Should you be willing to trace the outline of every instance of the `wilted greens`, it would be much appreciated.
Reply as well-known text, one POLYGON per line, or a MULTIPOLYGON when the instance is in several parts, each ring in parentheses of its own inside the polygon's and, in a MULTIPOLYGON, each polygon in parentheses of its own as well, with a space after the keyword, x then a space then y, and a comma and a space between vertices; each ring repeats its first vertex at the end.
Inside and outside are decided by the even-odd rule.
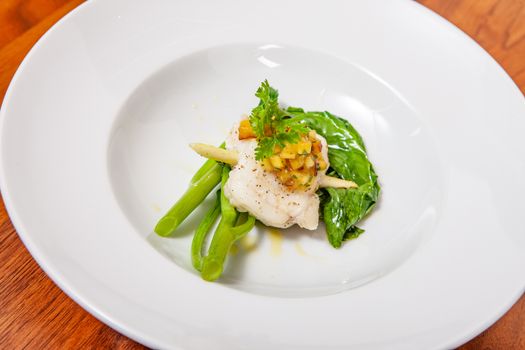
POLYGON ((288 108, 287 111, 291 118, 299 120, 325 138, 329 148, 328 153, 330 164, 327 174, 353 181, 360 186, 356 189, 339 189, 331 188, 321 189, 321 206, 320 210, 327 229, 328 241, 336 248, 340 247, 342 242, 347 239, 355 238, 364 232, 355 225, 371 211, 378 199, 380 191, 380 187, 378 183, 378 178, 371 163, 367 157, 365 145, 360 135, 349 122, 328 112, 306 112, 299 108, 288 108))

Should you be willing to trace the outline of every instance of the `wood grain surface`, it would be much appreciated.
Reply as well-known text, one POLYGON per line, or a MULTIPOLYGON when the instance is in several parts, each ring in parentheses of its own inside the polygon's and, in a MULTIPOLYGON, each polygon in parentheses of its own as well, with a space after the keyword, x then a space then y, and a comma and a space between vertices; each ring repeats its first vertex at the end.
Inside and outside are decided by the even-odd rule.
MULTIPOLYGON (((74 349, 85 348, 144 349, 140 345, 104 325, 77 305, 58 288, 42 271, 29 254, 15 232, 0 197, 0 349, 29 349, 52 348, 74 349)), ((497 60, 514 80, 521 90, 525 93, 525 0, 421 0, 419 2, 435 11, 459 27, 473 38, 497 60)), ((46 30, 67 13, 80 4, 82 0, 0 0, 0 103, 16 69, 28 51, 46 30)), ((507 314, 486 331, 460 348, 464 350, 471 349, 525 349, 525 297, 522 297, 507 314)))

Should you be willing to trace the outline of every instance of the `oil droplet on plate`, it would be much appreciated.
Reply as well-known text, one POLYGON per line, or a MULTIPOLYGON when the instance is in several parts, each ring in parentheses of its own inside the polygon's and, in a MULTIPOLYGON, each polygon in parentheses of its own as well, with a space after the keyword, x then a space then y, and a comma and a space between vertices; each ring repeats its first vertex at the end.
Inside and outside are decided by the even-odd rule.
POLYGON ((307 257, 308 255, 304 249, 300 244, 301 243, 297 242, 294 245, 295 251, 296 251, 298 255, 307 257))
POLYGON ((270 240, 271 247, 270 245, 270 254, 273 256, 278 256, 281 254, 282 250, 283 234, 278 230, 273 228, 268 231, 268 235, 270 240))
POLYGON ((231 247, 229 251, 229 255, 232 256, 233 256, 237 255, 239 251, 239 247, 238 245, 234 243, 231 247))
POLYGON ((256 249, 258 245, 258 241, 257 237, 244 236, 240 241, 241 248, 246 252, 250 252, 256 249))

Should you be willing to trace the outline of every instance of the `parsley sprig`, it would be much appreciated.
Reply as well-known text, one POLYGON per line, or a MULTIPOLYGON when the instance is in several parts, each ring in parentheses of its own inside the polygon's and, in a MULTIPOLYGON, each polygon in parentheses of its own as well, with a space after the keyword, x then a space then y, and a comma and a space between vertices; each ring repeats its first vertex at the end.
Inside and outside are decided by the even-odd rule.
POLYGON ((249 119, 253 130, 257 138, 258 145, 255 151, 256 160, 262 160, 271 156, 274 154, 274 150, 277 145, 284 147, 286 143, 292 144, 298 142, 303 134, 308 133, 309 129, 303 124, 295 118, 291 118, 284 110, 280 108, 278 101, 278 91, 269 85, 266 79, 258 89, 255 95, 260 99, 258 106, 253 109, 249 119))

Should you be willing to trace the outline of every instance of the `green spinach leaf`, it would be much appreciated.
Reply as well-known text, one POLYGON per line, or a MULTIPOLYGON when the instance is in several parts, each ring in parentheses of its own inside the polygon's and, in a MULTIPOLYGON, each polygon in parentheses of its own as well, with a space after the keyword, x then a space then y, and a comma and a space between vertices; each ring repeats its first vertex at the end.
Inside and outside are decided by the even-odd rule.
POLYGON ((299 108, 289 107, 287 112, 291 118, 300 120, 327 140, 330 166, 327 174, 353 181, 360 186, 356 189, 341 189, 329 188, 321 190, 320 194, 321 200, 321 216, 326 224, 328 239, 332 246, 339 248, 344 240, 356 238, 364 231, 355 225, 372 210, 379 198, 380 188, 377 175, 367 156, 365 146, 361 137, 354 127, 346 120, 338 117, 328 112, 306 112, 299 108))

